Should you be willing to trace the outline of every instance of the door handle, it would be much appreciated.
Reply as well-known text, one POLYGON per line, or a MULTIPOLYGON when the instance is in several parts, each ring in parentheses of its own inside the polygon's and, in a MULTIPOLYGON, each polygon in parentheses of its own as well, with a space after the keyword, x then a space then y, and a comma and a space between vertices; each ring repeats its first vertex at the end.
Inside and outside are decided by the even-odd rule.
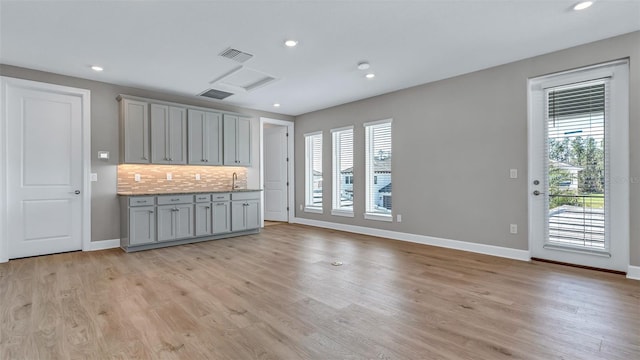
POLYGON ((545 194, 537 190, 535 190, 534 192, 533 190, 533 195, 538 196, 542 194, 545 194))
POLYGON ((80 190, 76 190, 72 192, 70 192, 70 194, 74 194, 77 195, 81 194, 81 191, 80 190))

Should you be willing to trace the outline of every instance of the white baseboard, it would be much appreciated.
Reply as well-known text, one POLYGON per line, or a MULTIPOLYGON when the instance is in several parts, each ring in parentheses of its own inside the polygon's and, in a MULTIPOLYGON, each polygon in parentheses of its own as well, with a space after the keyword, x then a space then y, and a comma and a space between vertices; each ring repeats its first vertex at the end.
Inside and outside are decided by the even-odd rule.
POLYGON ((626 277, 629 279, 638 280, 640 280, 640 266, 636 266, 630 265, 629 264, 626 277))
POLYGON ((93 251, 109 249, 116 248, 120 247, 120 239, 112 239, 110 240, 94 241, 90 242, 86 248, 83 248, 83 251, 93 251))
POLYGON ((292 222, 300 224, 332 229, 361 234, 388 238, 391 239, 416 243, 454 249, 471 252, 524 261, 530 261, 530 256, 529 251, 489 245, 472 243, 463 241, 439 238, 429 236, 405 233, 359 226, 350 225, 300 218, 295 217, 292 222))

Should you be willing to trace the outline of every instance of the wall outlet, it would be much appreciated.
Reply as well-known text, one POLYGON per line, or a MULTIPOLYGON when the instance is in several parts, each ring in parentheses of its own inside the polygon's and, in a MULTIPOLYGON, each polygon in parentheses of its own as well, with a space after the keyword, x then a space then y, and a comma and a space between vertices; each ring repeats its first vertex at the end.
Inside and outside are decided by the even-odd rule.
POLYGON ((516 169, 510 169, 510 178, 512 179, 516 179, 518 176, 518 170, 516 169))
POLYGON ((139 182, 141 181, 141 177, 140 174, 134 174, 134 180, 135 182, 139 182))
POLYGON ((195 174, 195 179, 196 181, 200 181, 201 179, 201 175, 199 174, 195 174))
POLYGON ((510 224, 510 233, 513 234, 517 234, 518 230, 517 228, 517 224, 510 224))
POLYGON ((401 214, 397 214, 396 219, 396 220, 398 223, 402 222, 402 216, 401 214))
POLYGON ((302 212, 303 208, 303 205, 301 204, 300 203, 299 208, 302 212))
POLYGON ((171 181, 172 179, 172 173, 166 173, 166 180, 171 181))

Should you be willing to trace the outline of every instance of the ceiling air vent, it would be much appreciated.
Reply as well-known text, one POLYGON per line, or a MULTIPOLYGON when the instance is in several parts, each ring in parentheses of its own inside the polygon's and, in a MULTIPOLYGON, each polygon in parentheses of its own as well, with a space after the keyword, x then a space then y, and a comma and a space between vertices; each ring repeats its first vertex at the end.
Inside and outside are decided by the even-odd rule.
POLYGON ((234 94, 232 93, 214 89, 210 89, 198 95, 201 96, 219 100, 222 100, 234 94))
POLYGON ((229 48, 218 55, 232 60, 233 60, 240 63, 244 63, 245 62, 253 57, 253 55, 236 49, 230 48, 229 48))

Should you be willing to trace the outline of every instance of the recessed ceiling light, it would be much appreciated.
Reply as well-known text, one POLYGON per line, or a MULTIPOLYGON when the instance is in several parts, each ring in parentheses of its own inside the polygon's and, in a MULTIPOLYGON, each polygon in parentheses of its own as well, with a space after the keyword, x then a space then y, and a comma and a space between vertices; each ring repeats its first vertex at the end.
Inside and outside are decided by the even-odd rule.
POLYGON ((295 47, 298 43, 298 41, 294 40, 286 40, 285 43, 286 46, 289 47, 295 47))
POLYGON ((365 75, 366 78, 371 79, 375 77, 375 74, 373 73, 369 73, 365 75))
POLYGON ((282 105, 278 103, 274 103, 273 106, 275 107, 279 107, 282 105))
POLYGON ((576 10, 583 10, 593 5, 593 1, 583 1, 576 4, 573 9, 576 10))
POLYGON ((95 66, 91 66, 91 69, 97 72, 100 72, 104 70, 102 67, 94 65, 95 66))
POLYGON ((367 62, 360 62, 359 64, 358 62, 357 68, 360 70, 366 70, 370 68, 370 64, 367 62))

